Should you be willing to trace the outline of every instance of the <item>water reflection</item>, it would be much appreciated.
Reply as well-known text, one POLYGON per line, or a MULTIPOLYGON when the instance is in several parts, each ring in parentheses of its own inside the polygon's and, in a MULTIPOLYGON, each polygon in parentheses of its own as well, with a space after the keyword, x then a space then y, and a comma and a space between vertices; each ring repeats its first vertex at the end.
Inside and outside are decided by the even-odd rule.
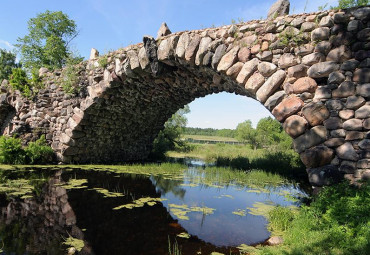
POLYGON ((62 244, 69 236, 83 241, 85 247, 77 254, 168 254, 168 242, 177 243, 183 254, 195 254, 201 250, 203 255, 215 251, 228 254, 240 254, 235 247, 241 244, 254 244, 265 240, 270 235, 266 229, 266 218, 251 214, 249 208, 255 206, 256 202, 279 204, 286 206, 296 203, 287 199, 286 193, 302 193, 289 183, 276 186, 246 184, 238 174, 191 167, 187 169, 182 167, 167 165, 163 171, 153 166, 144 166, 140 168, 127 167, 123 170, 119 168, 69 169, 39 169, 35 168, 13 171, 2 171, 0 175, 0 239, 4 243, 3 254, 65 254, 68 247, 62 244), (188 233, 190 238, 179 238, 180 233, 188 233), (121 207, 135 203, 135 207, 121 207), (139 203, 134 201, 152 201, 144 203, 139 203), (19 180, 22 185, 14 185, 19 180))

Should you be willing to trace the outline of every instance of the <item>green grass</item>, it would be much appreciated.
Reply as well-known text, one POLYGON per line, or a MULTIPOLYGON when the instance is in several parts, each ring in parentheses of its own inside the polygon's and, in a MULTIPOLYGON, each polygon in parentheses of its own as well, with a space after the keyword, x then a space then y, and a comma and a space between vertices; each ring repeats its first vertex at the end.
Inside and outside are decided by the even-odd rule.
POLYGON ((181 136, 183 137, 181 138, 190 139, 206 141, 213 141, 222 142, 227 141, 234 142, 238 142, 238 140, 234 138, 230 137, 215 136, 197 135, 189 135, 185 134, 181 136))
POLYGON ((370 184, 365 184, 360 188, 353 187, 346 183, 342 183, 331 187, 325 187, 321 193, 317 196, 309 206, 304 206, 298 211, 293 211, 287 208, 277 207, 269 212, 269 227, 275 235, 281 235, 285 242, 279 246, 258 246, 253 254, 284 254, 289 255, 308 254, 361 255, 365 255, 370 254, 370 184))

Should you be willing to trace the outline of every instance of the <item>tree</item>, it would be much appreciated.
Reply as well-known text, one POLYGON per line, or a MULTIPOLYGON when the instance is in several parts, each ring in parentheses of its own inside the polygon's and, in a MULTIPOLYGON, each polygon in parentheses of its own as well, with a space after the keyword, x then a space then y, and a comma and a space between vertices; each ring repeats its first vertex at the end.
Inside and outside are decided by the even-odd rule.
POLYGON ((276 143, 278 143, 280 139, 280 133, 282 132, 282 128, 280 123, 274 119, 273 120, 271 117, 268 117, 260 119, 257 125, 256 130, 259 136, 261 136, 261 141, 263 141, 263 145, 266 146, 276 143))
POLYGON ((21 61, 22 63, 29 73, 34 69, 38 69, 41 67, 46 67, 50 69, 61 68, 65 65, 67 59, 73 55, 69 47, 70 42, 78 35, 77 27, 74 21, 70 19, 67 15, 60 11, 54 12, 47 11, 39 14, 34 18, 31 18, 28 22, 28 34, 22 38, 18 38, 17 41, 20 42, 16 46, 21 55, 21 61))
POLYGON ((336 8, 341 8, 341 9, 354 7, 359 6, 364 6, 369 4, 370 2, 369 0, 339 0, 338 3, 338 7, 336 8))
POLYGON ((185 127, 187 123, 187 119, 184 115, 190 112, 189 106, 187 105, 182 109, 178 110, 164 125, 164 129, 160 131, 153 143, 152 157, 159 159, 164 158, 166 152, 170 150, 175 150, 173 149, 184 147, 186 143, 180 139, 185 127))
POLYGON ((8 80, 10 75, 11 75, 13 67, 14 68, 18 68, 19 66, 20 65, 16 63, 16 56, 13 52, 2 49, 0 49, 0 82, 5 79, 7 79, 8 80))
POLYGON ((239 123, 236 129, 236 138, 240 141, 248 143, 255 149, 259 148, 261 142, 257 132, 252 126, 252 122, 250 120, 246 120, 245 122, 239 123))

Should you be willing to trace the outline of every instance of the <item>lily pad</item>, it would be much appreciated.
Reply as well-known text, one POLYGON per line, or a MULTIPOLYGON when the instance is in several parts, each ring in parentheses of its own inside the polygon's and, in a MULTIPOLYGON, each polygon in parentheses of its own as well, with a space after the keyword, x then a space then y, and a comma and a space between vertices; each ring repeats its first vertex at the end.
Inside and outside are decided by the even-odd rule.
POLYGON ((185 232, 183 232, 179 234, 178 233, 177 237, 188 239, 192 236, 191 235, 185 232))
POLYGON ((62 243, 70 248, 72 247, 74 248, 79 252, 83 249, 84 245, 84 241, 76 238, 74 238, 70 236, 65 240, 66 241, 62 243))

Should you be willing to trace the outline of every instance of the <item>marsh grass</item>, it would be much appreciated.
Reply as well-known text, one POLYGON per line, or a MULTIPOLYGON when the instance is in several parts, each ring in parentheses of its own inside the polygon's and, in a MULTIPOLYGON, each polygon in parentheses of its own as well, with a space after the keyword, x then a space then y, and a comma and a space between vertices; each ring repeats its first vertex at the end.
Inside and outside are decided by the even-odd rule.
POLYGON ((281 235, 284 240, 284 244, 280 246, 268 247, 259 246, 253 254, 306 254, 365 255, 370 254, 370 244, 369 240, 370 234, 370 184, 363 184, 361 188, 351 186, 347 183, 343 183, 330 187, 325 187, 317 197, 315 197, 310 206, 304 206, 298 211, 293 211, 289 208, 277 207, 270 211, 269 216, 269 227, 274 234, 281 235))

